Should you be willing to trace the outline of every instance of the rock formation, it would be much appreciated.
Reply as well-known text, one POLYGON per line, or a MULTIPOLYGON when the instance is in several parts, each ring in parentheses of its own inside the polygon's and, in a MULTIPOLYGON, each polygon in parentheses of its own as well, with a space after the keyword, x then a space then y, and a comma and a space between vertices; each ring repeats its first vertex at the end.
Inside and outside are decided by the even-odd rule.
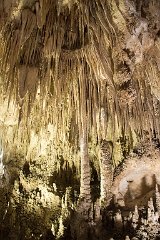
POLYGON ((159 227, 160 201, 159 184, 160 154, 159 150, 160 142, 160 83, 160 2, 156 0, 53 0, 0 0, 0 157, 0 238, 16 240, 43 239, 118 239, 155 239, 160 236, 159 227))

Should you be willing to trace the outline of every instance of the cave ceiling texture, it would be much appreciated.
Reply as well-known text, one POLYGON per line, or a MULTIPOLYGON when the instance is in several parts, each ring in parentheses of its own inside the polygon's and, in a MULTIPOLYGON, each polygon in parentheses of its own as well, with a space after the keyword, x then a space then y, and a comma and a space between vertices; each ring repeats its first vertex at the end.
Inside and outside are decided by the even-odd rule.
POLYGON ((0 240, 48 240, 52 239, 81 240, 98 240, 160 239, 160 88, 160 0, 0 0, 0 240))

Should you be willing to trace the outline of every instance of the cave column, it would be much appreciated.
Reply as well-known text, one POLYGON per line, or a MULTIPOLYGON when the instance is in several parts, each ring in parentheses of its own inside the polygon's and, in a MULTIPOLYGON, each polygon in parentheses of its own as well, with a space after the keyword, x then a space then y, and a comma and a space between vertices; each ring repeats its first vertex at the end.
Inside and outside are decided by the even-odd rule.
POLYGON ((100 168, 100 179, 101 177, 100 184, 100 190, 101 204, 105 206, 104 207, 109 204, 110 199, 111 201, 112 194, 111 190, 113 181, 113 169, 111 160, 112 158, 111 149, 111 145, 105 140, 103 140, 101 144, 101 151, 100 168))
POLYGON ((80 140, 80 149, 81 165, 81 172, 80 189, 80 197, 90 198, 91 193, 90 186, 90 177, 91 179, 90 167, 88 153, 88 147, 87 140, 85 136, 82 136, 80 140))
POLYGON ((86 115, 83 116, 83 118, 80 133, 80 137, 79 141, 80 151, 81 171, 80 184, 80 193, 78 207, 78 211, 86 220, 92 219, 93 215, 91 209, 91 189, 90 185, 91 177, 90 163, 88 153, 88 135, 87 126, 86 115))
POLYGON ((87 93, 86 91, 88 82, 85 76, 84 75, 84 70, 83 68, 80 74, 79 80, 80 88, 80 95, 79 107, 80 111, 79 122, 79 141, 80 153, 81 169, 80 186, 79 207, 79 212, 88 220, 91 216, 91 189, 90 185, 91 177, 91 173, 89 157, 88 152, 88 138, 89 120, 87 112, 87 93))

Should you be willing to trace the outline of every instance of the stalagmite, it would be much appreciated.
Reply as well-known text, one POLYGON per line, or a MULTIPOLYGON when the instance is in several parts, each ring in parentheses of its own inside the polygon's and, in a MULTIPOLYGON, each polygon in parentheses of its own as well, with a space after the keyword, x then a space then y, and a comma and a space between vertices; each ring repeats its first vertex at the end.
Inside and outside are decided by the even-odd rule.
POLYGON ((101 214, 101 210, 100 206, 99 199, 98 199, 95 204, 94 207, 94 221, 97 222, 101 220, 102 218, 101 214))
POLYGON ((156 186, 155 194, 156 198, 156 208, 160 216, 160 195, 157 183, 156 186))
POLYGON ((132 218, 132 222, 135 223, 137 223, 139 219, 139 217, 138 208, 136 204, 135 208, 132 218))
POLYGON ((121 211, 120 210, 115 214, 114 219, 115 223, 115 227, 118 229, 122 229, 123 227, 123 223, 121 211))
POLYGON ((153 203, 153 198, 150 198, 149 202, 148 200, 148 208, 152 211, 154 212, 155 211, 153 203))
POLYGON ((125 240, 130 240, 129 236, 127 236, 126 235, 125 240))
POLYGON ((106 206, 106 204, 109 204, 110 199, 111 201, 112 194, 111 190, 112 186, 113 178, 112 158, 112 148, 111 150, 112 145, 104 140, 103 139, 101 146, 101 151, 100 168, 100 172, 101 180, 100 184, 101 198, 102 205, 105 204, 104 206, 106 206))
POLYGON ((86 139, 82 138, 81 137, 80 144, 81 160, 81 176, 80 193, 80 197, 83 198, 90 198, 90 167, 89 163, 88 154, 86 139))

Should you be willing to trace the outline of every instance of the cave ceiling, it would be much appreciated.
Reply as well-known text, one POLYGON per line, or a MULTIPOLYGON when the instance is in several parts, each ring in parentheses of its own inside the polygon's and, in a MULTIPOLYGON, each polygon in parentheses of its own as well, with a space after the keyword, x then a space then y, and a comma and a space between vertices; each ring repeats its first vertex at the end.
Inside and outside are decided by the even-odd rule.
POLYGON ((93 0, 59 0, 55 1, 49 0, 0 0, 0 65, 1 71, 0 78, 1 96, 0 107, 1 111, 0 122, 1 136, 7 159, 11 156, 24 156, 29 161, 35 158, 43 157, 55 159, 60 155, 72 164, 79 157, 79 136, 84 124, 83 118, 86 120, 90 153, 92 159, 98 158, 98 145, 103 138, 113 143, 113 162, 115 166, 141 141, 159 140, 160 134, 160 125, 159 121, 160 107, 159 103, 160 97, 160 86, 159 82, 160 72, 160 2, 155 0, 151 1, 145 0, 138 1, 128 0, 93 0))

